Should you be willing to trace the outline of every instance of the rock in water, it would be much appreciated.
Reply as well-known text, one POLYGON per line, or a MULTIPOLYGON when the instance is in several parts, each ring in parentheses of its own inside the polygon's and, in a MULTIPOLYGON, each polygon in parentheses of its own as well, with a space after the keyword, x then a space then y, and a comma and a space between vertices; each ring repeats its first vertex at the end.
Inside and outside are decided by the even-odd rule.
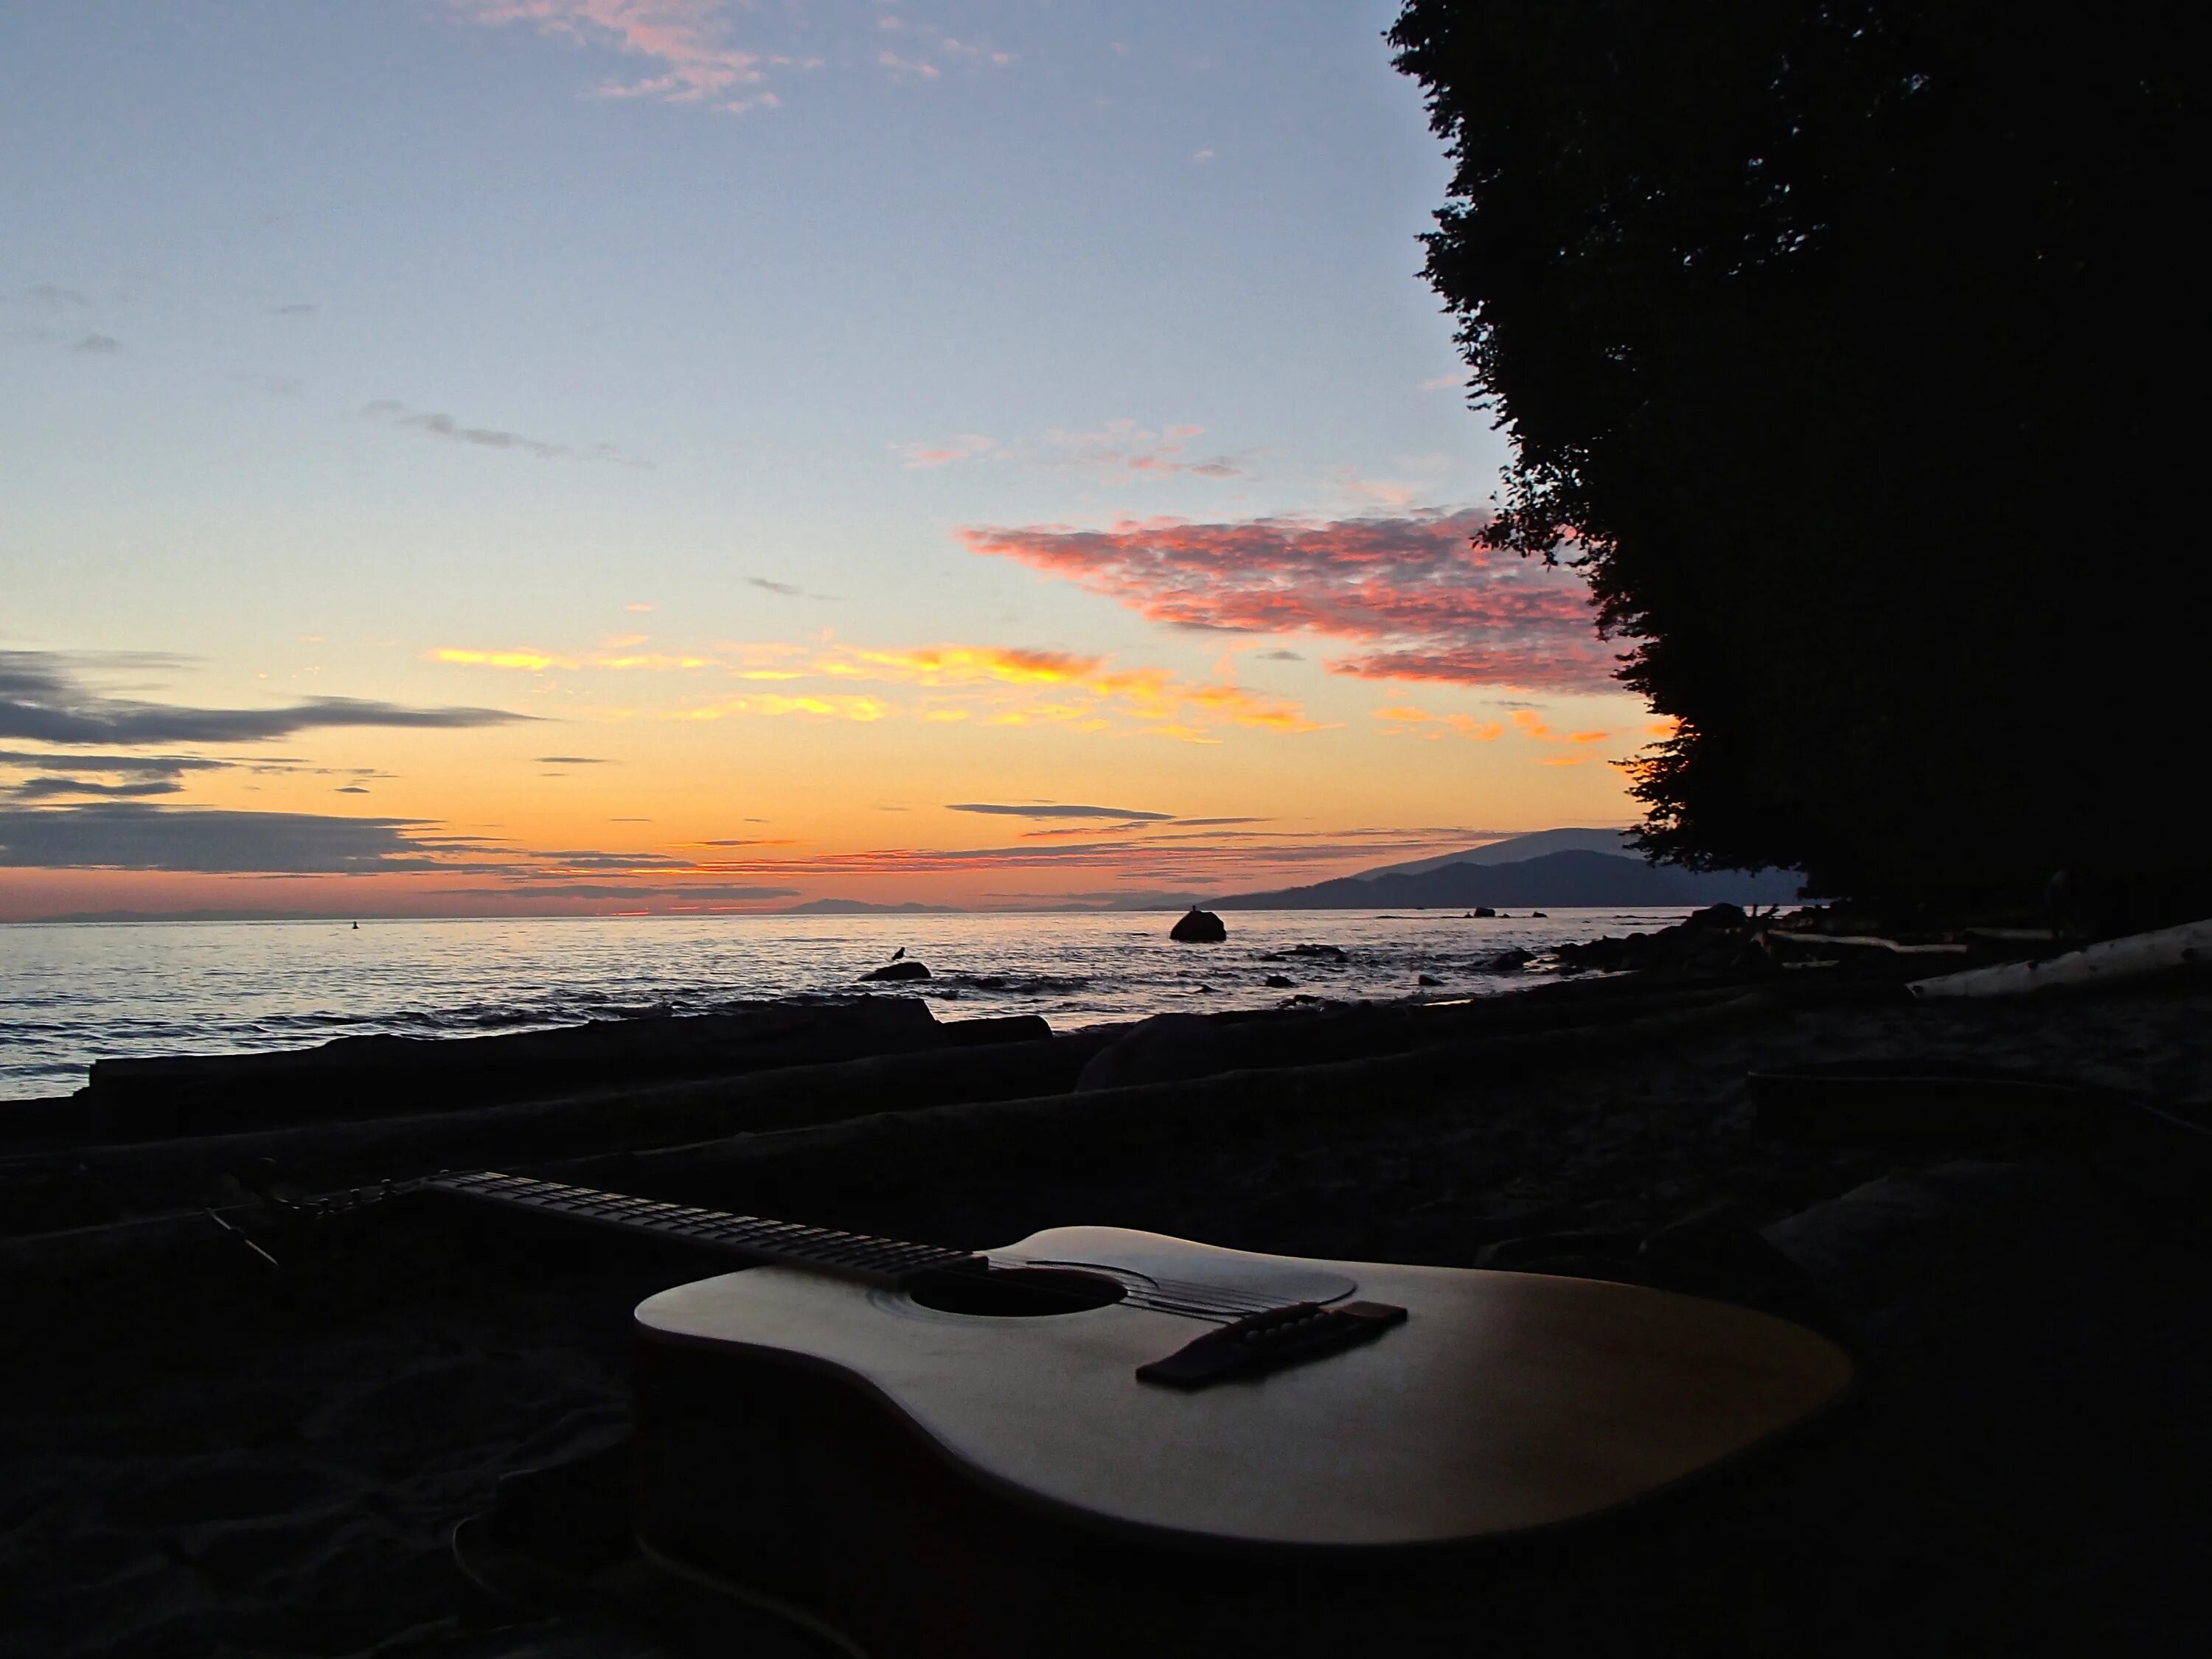
POLYGON ((1183 943, 1214 943, 1225 941, 1226 927, 1218 915, 1194 907, 1175 924, 1170 933, 1172 941, 1183 943))
POLYGON ((904 959, 896 961, 862 974, 859 977, 862 982, 928 980, 933 976, 927 965, 917 960, 904 959))

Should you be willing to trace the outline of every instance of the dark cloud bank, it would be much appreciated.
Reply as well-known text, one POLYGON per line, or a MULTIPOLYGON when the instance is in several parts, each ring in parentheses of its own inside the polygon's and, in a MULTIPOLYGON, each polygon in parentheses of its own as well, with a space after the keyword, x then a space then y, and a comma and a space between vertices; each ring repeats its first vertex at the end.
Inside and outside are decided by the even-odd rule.
POLYGON ((487 844, 426 836, 427 820, 159 806, 138 801, 105 800, 57 808, 0 809, 0 868, 110 868, 210 873, 331 874, 451 869, 451 854, 495 853, 487 844))
POLYGON ((374 700, 319 696, 270 710, 215 709, 155 703, 109 696, 90 688, 72 670, 70 659, 55 653, 0 651, 0 737, 58 744, 100 744, 260 742, 311 728, 351 727, 469 728, 508 724, 537 718, 498 709, 469 707, 414 708, 374 700))

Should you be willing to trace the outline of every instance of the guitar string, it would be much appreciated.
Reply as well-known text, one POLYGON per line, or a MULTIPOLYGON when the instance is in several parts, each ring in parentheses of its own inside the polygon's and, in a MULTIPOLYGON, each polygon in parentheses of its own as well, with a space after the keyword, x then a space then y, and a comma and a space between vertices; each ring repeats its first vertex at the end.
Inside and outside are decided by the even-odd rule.
MULTIPOLYGON (((702 1209, 516 1177, 477 1177, 441 1182, 446 1188, 514 1202, 523 1207, 609 1222, 743 1249, 750 1243, 774 1260, 796 1258, 854 1268, 895 1268, 902 1261, 966 1260, 961 1253, 702 1209)), ((1180 1281, 1158 1281, 1121 1299, 1158 1312, 1224 1323, 1270 1309, 1274 1304, 1180 1281)), ((1088 1303, 1087 1294, 1033 1283, 1029 1290, 1088 1303)))
MULTIPOLYGON (((902 1261, 921 1269, 973 1260, 968 1253, 615 1194, 530 1178, 486 1172, 477 1176, 433 1177, 427 1184, 437 1189, 512 1204, 523 1208, 618 1224, 759 1254, 772 1261, 793 1259, 854 1270, 896 1273, 902 1261)), ((1149 1285, 1127 1288, 1120 1301, 1146 1310, 1224 1324, 1282 1304, 1235 1291, 1180 1280, 1152 1279, 1149 1285)), ((1088 1304, 1091 1297, 1080 1291, 1034 1283, 1024 1287, 1034 1293, 1088 1304)), ((1036 1264, 1016 1263, 1018 1267, 1037 1272, 1036 1264)))
MULTIPOLYGON (((716 1244, 775 1261, 799 1260, 840 1267, 890 1272, 901 1266, 970 1260, 961 1252, 654 1200, 519 1177, 478 1177, 441 1181, 441 1188, 514 1204, 519 1207, 615 1224, 716 1244)), ((1127 1290, 1121 1300, 1133 1307, 1224 1325, 1279 1306, 1277 1303, 1182 1280, 1157 1280, 1127 1290)), ((1033 1283, 1025 1287, 1030 1292, 1095 1306, 1085 1292, 1033 1283)), ((1035 1264, 1015 1262, 1016 1267, 1035 1270, 1035 1264)))
MULTIPOLYGON (((794 1256, 839 1266, 894 1267, 901 1256, 931 1261, 963 1258, 959 1252, 744 1216, 545 1182, 532 1188, 519 1185, 527 1178, 510 1177, 503 1182, 477 1184, 478 1193, 495 1188, 501 1197, 560 1212, 641 1224, 653 1230, 732 1246, 757 1242, 763 1232, 772 1239, 769 1257, 794 1256)), ((1123 1302, 1172 1315, 1223 1322, 1271 1310, 1277 1303, 1184 1281, 1156 1279, 1124 1295, 1123 1302)), ((1032 1284, 1029 1290, 1088 1303, 1083 1292, 1032 1284)))

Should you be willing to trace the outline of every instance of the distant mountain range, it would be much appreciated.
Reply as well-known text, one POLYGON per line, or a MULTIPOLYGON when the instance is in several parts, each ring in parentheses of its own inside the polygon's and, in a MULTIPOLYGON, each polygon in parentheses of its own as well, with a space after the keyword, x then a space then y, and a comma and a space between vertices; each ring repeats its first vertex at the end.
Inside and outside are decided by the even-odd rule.
POLYGON ((1788 902, 1796 898, 1802 878, 1790 871, 1699 872, 1649 864, 1631 850, 1626 831, 1565 828, 1516 837, 1462 853, 1382 866, 1311 885, 1225 896, 1212 902, 1219 909, 1390 909, 1602 906, 1623 907, 1788 902))
POLYGON ((1349 879, 1370 880, 1390 875, 1415 876, 1451 864, 1488 866, 1524 861, 1556 853, 1570 851, 1591 852, 1643 860, 1633 847, 1633 831, 1621 829, 1564 828, 1534 832, 1491 842, 1479 848, 1376 867, 1357 872, 1349 879))
MULTIPOLYGON (((1632 850, 1629 831, 1608 829, 1569 828, 1535 832, 1466 850, 1373 868, 1310 885, 1208 899, 1170 891, 1134 891, 1049 908, 1089 913, 1176 909, 1196 902, 1215 909, 1455 909, 1592 906, 1650 907, 1788 902, 1796 899, 1801 878, 1792 872, 1697 872, 1648 864, 1632 850)), ((209 909, 181 912, 104 911, 41 918, 56 922, 120 922, 348 921, 347 916, 307 911, 209 909)), ((965 914, 963 907, 920 902, 884 903, 846 898, 823 898, 791 906, 773 914, 818 916, 965 914)))

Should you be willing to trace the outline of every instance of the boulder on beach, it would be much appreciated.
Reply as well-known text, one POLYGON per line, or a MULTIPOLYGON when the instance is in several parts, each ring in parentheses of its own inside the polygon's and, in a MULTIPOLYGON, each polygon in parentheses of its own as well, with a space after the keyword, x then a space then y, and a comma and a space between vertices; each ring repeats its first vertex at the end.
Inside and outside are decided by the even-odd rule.
POLYGON ((1747 918, 1744 910, 1735 903, 1720 902, 1702 908, 1686 919, 1681 926, 1692 931, 1715 929, 1741 930, 1747 925, 1747 918))
POLYGON ((1089 1060, 1075 1085, 1078 1092, 1200 1078, 1234 1068, 1243 1056, 1237 1033, 1202 1014, 1167 1014, 1144 1019, 1089 1060))
POLYGON ((858 978, 864 982, 923 981, 932 978, 932 972, 925 963, 915 959, 900 959, 861 974, 858 978))
POLYGON ((945 1040, 927 1005, 913 997, 878 997, 824 1004, 737 1003, 709 1015, 661 1015, 462 1038, 380 1035, 339 1038, 307 1050, 94 1060, 82 1100, 97 1138, 121 1143, 466 1109, 579 1093, 933 1048, 945 1040))
POLYGON ((1170 940, 1180 943, 1215 943, 1225 941, 1226 927, 1218 915, 1194 906, 1170 928, 1170 940))

